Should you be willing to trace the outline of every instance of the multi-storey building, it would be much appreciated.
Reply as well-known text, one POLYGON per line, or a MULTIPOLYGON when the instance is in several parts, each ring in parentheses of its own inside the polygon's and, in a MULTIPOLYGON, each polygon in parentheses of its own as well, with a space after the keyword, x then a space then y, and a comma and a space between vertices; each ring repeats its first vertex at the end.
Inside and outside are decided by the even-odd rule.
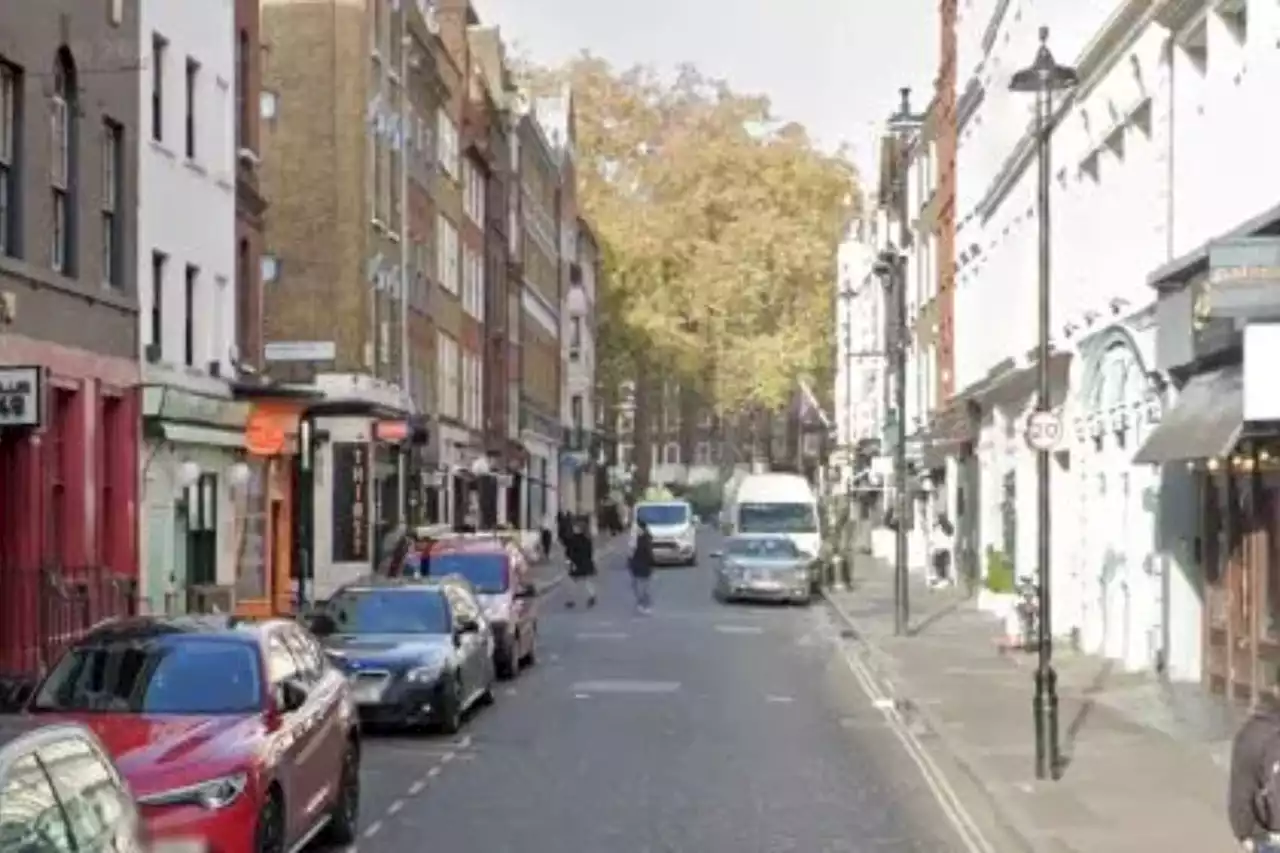
POLYGON ((437 409, 439 458, 446 477, 445 519, 455 524, 475 515, 479 510, 472 485, 485 454, 481 406, 483 347, 483 224, 485 163, 463 131, 475 69, 470 54, 468 29, 479 21, 469 0, 444 0, 435 11, 447 63, 440 107, 437 111, 437 141, 439 169, 435 180, 437 287, 432 307, 437 337, 437 409))
MULTIPOLYGON (((421 112, 458 76, 438 41, 439 26, 419 5, 378 0, 359 3, 264 0, 261 21, 266 50, 263 62, 261 185, 273 208, 266 227, 264 320, 267 377, 311 382, 325 401, 312 407, 316 431, 322 435, 316 463, 331 474, 314 494, 314 540, 305 544, 312 554, 318 593, 368 568, 386 532, 396 527, 409 509, 420 520, 433 495, 439 510, 439 480, 411 484, 406 476, 406 437, 421 441, 420 429, 406 430, 406 416, 432 408, 431 373, 437 346, 425 319, 435 303, 430 278, 440 274, 434 228, 410 217, 424 215, 422 197, 412 188, 438 183, 436 163, 449 158, 448 137, 439 134, 437 114, 421 112)), ((432 447, 413 468, 432 462, 432 447)))
MULTIPOLYGON (((886 347, 884 287, 874 272, 877 252, 874 235, 874 220, 852 226, 837 250, 836 339, 836 365, 834 394, 838 443, 844 460, 842 476, 847 486, 854 485, 859 454, 867 454, 880 443, 887 409, 884 392, 888 362, 886 347)), ((870 485, 871 477, 863 477, 863 482, 870 485)))
POLYGON ((136 185, 140 141, 138 72, 140 18, 136 0, 105 7, 64 0, 41 3, 0 3, 0 239, 0 668, 33 673, 43 664, 38 593, 43 568, 70 574, 93 564, 130 579, 137 573, 138 365, 136 185))
POLYGON ((524 516, 529 526, 537 526, 559 508, 559 452, 562 435, 560 415, 562 360, 560 340, 561 271, 559 245, 560 167, 555 148, 538 115, 531 109, 518 124, 521 238, 520 243, 521 272, 519 341, 521 350, 521 439, 529 454, 524 482, 526 493, 524 516))
POLYGON ((237 189, 238 166, 236 96, 238 31, 232 2, 177 6, 160 0, 141 0, 139 26, 145 73, 137 75, 143 131, 133 142, 138 151, 137 264, 140 274, 145 454, 141 519, 143 557, 147 566, 143 595, 155 609, 185 609, 190 603, 189 590, 234 584, 238 567, 235 491, 245 485, 245 465, 240 461, 249 406, 234 399, 231 382, 238 370, 237 189))
POLYGON ((594 513, 596 505, 596 484, 595 469, 600 463, 600 442, 596 427, 595 312, 599 274, 601 270, 601 249, 594 232, 586 220, 580 218, 576 224, 576 237, 569 285, 562 307, 562 334, 565 362, 563 419, 566 424, 565 459, 564 469, 567 476, 562 487, 562 505, 575 514, 594 513))
POLYGON ((509 108, 515 91, 499 32, 496 27, 473 27, 470 31, 470 43, 477 74, 469 94, 478 119, 485 121, 483 148, 486 155, 487 173, 485 211, 485 351, 481 383, 485 446, 497 473, 494 514, 499 522, 519 525, 521 488, 526 454, 518 441, 519 405, 511 406, 510 385, 519 381, 518 351, 511 346, 512 324, 519 324, 518 279, 514 291, 517 301, 512 312, 511 264, 514 215, 512 193, 519 190, 513 165, 512 118, 509 108), (517 425, 514 431, 510 428, 513 417, 517 425))
POLYGON ((263 368, 262 312, 263 300, 261 261, 267 204, 259 188, 257 169, 261 120, 261 81, 260 0, 235 0, 235 76, 236 219, 235 322, 237 351, 236 360, 240 365, 258 370, 263 368))

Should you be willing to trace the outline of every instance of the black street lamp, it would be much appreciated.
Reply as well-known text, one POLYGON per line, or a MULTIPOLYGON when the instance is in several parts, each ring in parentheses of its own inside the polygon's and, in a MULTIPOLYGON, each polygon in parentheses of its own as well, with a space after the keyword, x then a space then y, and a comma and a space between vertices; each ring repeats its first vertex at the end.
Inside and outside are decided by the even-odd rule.
POLYGON ((894 197, 899 228, 897 247, 882 252, 875 272, 884 278, 888 296, 886 348, 893 356, 894 390, 893 410, 894 414, 895 526, 895 635, 905 635, 909 626, 908 520, 910 509, 907 482, 906 438, 907 309, 906 252, 911 243, 908 189, 908 154, 912 139, 924 123, 924 115, 912 113, 910 101, 911 88, 900 88, 900 108, 889 117, 888 129, 897 136, 898 142, 894 197))
MULTIPOLYGON (((1050 142, 1055 123, 1053 93, 1071 89, 1079 82, 1076 69, 1057 64, 1047 45, 1048 27, 1039 29, 1040 44, 1032 65, 1015 73, 1010 82, 1011 91, 1029 93, 1036 95, 1036 131, 1038 171, 1037 204, 1039 254, 1038 273, 1038 313, 1039 317, 1037 417, 1046 423, 1053 418, 1050 381, 1050 142)), ((1038 634, 1038 664, 1036 669, 1033 708, 1036 742, 1035 770, 1037 779, 1060 778, 1061 762, 1059 739, 1057 676, 1052 664, 1050 508, 1050 444, 1044 441, 1037 446, 1037 536, 1039 603, 1038 634)))

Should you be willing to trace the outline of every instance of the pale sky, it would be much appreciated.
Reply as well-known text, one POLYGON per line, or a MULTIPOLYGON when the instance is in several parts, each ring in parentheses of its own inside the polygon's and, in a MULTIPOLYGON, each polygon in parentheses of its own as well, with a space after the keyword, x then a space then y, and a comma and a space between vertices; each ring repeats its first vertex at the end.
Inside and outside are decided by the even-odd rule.
POLYGON ((736 90, 769 95, 780 118, 800 121, 825 145, 851 144, 858 167, 868 173, 874 128, 898 106, 898 88, 912 85, 914 106, 921 111, 930 99, 938 52, 937 0, 592 0, 473 0, 483 23, 500 25, 505 38, 540 63, 552 64, 587 49, 619 66, 646 64, 662 70, 690 61, 706 74, 727 79, 736 90))

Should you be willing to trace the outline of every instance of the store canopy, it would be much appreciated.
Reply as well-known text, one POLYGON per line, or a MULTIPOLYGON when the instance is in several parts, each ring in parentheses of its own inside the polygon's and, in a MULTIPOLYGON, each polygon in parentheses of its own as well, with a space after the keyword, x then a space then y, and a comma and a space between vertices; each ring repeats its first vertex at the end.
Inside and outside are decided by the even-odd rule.
POLYGON ((1182 390, 1175 403, 1144 443, 1134 458, 1135 464, 1160 464, 1222 457, 1231 451, 1240 438, 1244 428, 1242 367, 1238 364, 1195 375, 1182 390))

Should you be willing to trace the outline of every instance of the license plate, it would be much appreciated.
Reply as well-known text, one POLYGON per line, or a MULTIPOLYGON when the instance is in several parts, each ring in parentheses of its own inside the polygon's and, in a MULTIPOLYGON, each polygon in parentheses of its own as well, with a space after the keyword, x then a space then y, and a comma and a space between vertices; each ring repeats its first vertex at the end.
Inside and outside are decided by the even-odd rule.
POLYGON ((369 683, 356 679, 352 679, 351 684, 354 700, 359 704, 376 704, 381 701, 385 686, 381 682, 369 683))

